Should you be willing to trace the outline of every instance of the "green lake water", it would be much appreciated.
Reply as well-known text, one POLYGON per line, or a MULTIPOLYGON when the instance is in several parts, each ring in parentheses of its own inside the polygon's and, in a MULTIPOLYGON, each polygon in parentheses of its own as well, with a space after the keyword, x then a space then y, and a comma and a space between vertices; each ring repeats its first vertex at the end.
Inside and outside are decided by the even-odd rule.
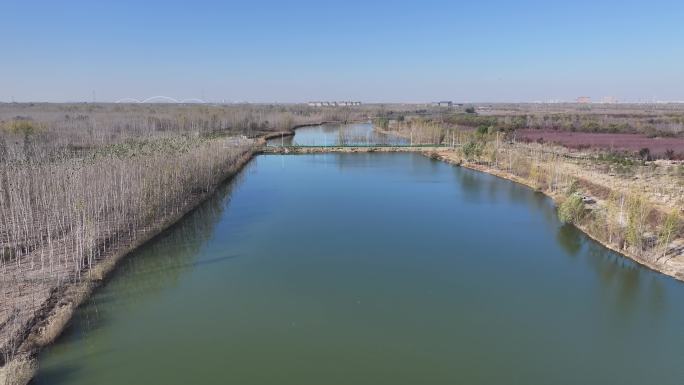
POLYGON ((123 261, 110 279, 77 313, 61 338, 40 355, 40 371, 33 384, 164 384, 309 385, 332 384, 546 384, 684 384, 684 285, 639 266, 597 244, 572 227, 558 222, 551 200, 521 185, 409 153, 389 154, 262 155, 254 159, 237 178, 187 217, 123 261))

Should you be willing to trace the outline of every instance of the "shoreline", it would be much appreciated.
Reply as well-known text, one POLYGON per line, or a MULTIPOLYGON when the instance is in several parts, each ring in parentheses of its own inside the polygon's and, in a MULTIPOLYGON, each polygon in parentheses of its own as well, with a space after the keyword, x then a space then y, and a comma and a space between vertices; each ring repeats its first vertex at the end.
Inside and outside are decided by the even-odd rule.
MULTIPOLYGON (((653 262, 632 254, 625 250, 621 250, 614 245, 610 244, 599 239, 591 233, 587 227, 574 223, 574 226, 594 241, 626 258, 627 258, 640 265, 658 273, 668 276, 680 282, 684 282, 684 269, 679 269, 660 263, 653 262)), ((460 159, 453 159, 444 154, 436 153, 424 153, 424 155, 443 162, 457 166, 464 167, 476 171, 481 172, 524 185, 532 190, 537 191, 552 199, 555 205, 558 206, 558 196, 536 188, 525 180, 517 176, 493 168, 467 162, 464 162, 460 159)))
POLYGON ((111 273, 120 262, 137 249, 158 236, 181 220, 215 193, 220 186, 231 182, 260 151, 261 147, 265 145, 265 139, 260 137, 254 147, 245 151, 233 167, 226 171, 221 181, 202 194, 191 197, 185 206, 175 214, 160 219, 151 227, 142 231, 138 238, 129 243, 121 245, 108 256, 89 269, 80 280, 63 284, 54 290, 33 317, 15 338, 21 341, 11 357, 0 368, 0 385, 24 385, 30 382, 38 368, 37 356, 43 348, 53 343, 65 329, 77 308, 87 300, 95 289, 106 283, 111 273))
MULTIPOLYGON (((150 228, 142 231, 142 236, 122 246, 90 269, 88 275, 78 281, 64 284, 54 290, 19 335, 20 343, 13 356, 5 362, 2 356, 3 365, 0 369, 0 385, 9 384, 25 385, 30 381, 38 368, 37 356, 43 348, 53 343, 65 329, 77 308, 89 298, 93 291, 105 283, 119 262, 135 250, 158 236, 178 222, 214 194, 221 185, 228 183, 245 168, 254 157, 261 154, 363 153, 382 152, 417 152, 424 156, 450 164, 481 172, 524 185, 549 197, 557 206, 558 196, 536 188, 524 179, 504 171, 474 163, 465 162, 454 152, 443 147, 337 147, 306 147, 294 149, 280 148, 267 148, 266 140, 283 136, 292 136, 297 128, 340 122, 323 122, 296 126, 287 131, 264 134, 258 138, 255 146, 245 151, 233 167, 227 170, 221 181, 202 194, 190 197, 186 205, 177 213, 160 219, 150 228)), ((602 241, 591 234, 586 226, 572 224, 590 238, 603 246, 640 265, 673 278, 684 283, 684 268, 679 269, 665 264, 649 261, 602 241)))
MULTIPOLYGON (((453 165, 484 173, 517 183, 539 192, 553 200, 554 204, 558 206, 559 196, 537 188, 526 180, 517 176, 500 170, 470 162, 465 162, 459 157, 451 157, 444 153, 450 151, 438 146, 432 147, 384 147, 360 146, 358 147, 304 147, 282 148, 274 147, 260 149, 259 154, 288 154, 292 155, 303 154, 336 153, 364 153, 381 152, 385 153, 394 152, 415 152, 427 157, 453 165)), ((573 222, 573 225, 592 240, 628 259, 646 268, 684 283, 684 265, 680 267, 651 261, 633 254, 626 250, 622 250, 615 246, 603 241, 591 233, 587 227, 573 222)))
POLYGON ((267 140, 284 136, 293 136, 298 128, 328 124, 343 124, 351 122, 333 121, 300 124, 287 131, 265 133, 257 137, 254 147, 246 151, 232 168, 228 169, 221 181, 200 195, 190 197, 186 205, 178 213, 160 219, 151 227, 141 231, 141 236, 127 244, 122 244, 108 256, 89 269, 84 277, 77 281, 65 283, 53 290, 48 298, 35 313, 34 315, 14 338, 20 341, 17 348, 12 352, 10 357, 0 356, 0 385, 24 385, 30 382, 38 368, 37 356, 43 348, 53 343, 65 329, 77 308, 89 298, 93 291, 105 283, 119 262, 131 253, 167 230, 191 212, 215 193, 218 187, 229 182, 244 169, 255 156, 263 153, 267 140))
MULTIPOLYGON (((658 273, 668 276, 680 282, 684 282, 684 259, 678 263, 667 263, 671 258, 661 263, 657 258, 653 261, 647 259, 634 254, 627 250, 621 249, 617 246, 604 241, 595 236, 588 227, 581 224, 573 223, 571 224, 594 241, 628 259, 640 265, 658 273)), ((423 153, 427 156, 451 164, 467 168, 472 170, 481 172, 524 185, 532 190, 537 191, 552 199, 557 208, 559 204, 559 196, 547 191, 538 188, 523 178, 505 171, 476 163, 465 161, 461 156, 450 157, 446 154, 435 150, 432 154, 423 153)), ((382 133, 402 136, 400 133, 389 130, 382 130, 375 126, 375 130, 382 133)), ((570 156, 564 153, 563 157, 576 158, 575 156, 570 156)))

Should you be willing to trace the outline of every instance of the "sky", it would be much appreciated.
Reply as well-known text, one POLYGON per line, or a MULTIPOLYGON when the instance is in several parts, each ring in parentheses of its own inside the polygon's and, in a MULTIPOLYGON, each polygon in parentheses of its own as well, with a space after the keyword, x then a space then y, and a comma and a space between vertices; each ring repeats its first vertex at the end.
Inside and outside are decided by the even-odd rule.
POLYGON ((684 1, 607 0, 541 1, 522 0, 420 1, 289 1, 139 1, 0 0, 0 102, 56 101, 85 101, 112 102, 125 98, 143 99, 160 94, 178 99, 198 98, 214 102, 302 102, 314 100, 350 100, 366 102, 423 102, 447 100, 467 102, 510 102, 572 100, 581 95, 598 100, 609 95, 623 101, 684 100, 684 1))

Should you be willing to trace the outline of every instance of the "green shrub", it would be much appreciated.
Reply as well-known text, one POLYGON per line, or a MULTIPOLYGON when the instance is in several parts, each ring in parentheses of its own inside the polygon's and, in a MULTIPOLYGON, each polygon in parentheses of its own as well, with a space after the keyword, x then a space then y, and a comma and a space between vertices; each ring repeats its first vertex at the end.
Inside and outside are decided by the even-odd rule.
POLYGON ((671 240, 674 239, 679 232, 681 225, 680 217, 679 216, 678 211, 674 210, 667 214, 660 227, 658 237, 659 242, 663 251, 663 257, 667 251, 667 248, 671 240))
POLYGON ((576 195, 575 193, 577 192, 580 186, 579 187, 579 182, 576 180, 572 180, 572 182, 568 185, 566 193, 568 196, 572 195, 576 195))
POLYGON ((564 223, 578 223, 584 216, 585 212, 584 203, 581 197, 577 194, 572 194, 563 201, 560 205, 558 209, 558 215, 560 220, 564 223))
POLYGON ((478 142, 470 141, 464 144, 462 148, 463 154, 466 159, 471 160, 478 158, 482 155, 482 145, 478 142))
POLYGON ((643 247, 643 235, 646 229, 646 220, 651 209, 649 203, 641 193, 633 192, 627 196, 626 204, 627 210, 627 225, 625 237, 627 243, 640 251, 643 247))

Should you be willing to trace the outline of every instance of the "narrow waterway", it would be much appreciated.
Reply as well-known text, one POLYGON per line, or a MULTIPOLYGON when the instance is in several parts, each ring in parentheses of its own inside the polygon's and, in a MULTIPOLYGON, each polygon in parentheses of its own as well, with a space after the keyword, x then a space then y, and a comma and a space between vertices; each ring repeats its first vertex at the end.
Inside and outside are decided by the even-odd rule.
POLYGON ((384 145, 388 145, 407 144, 409 141, 401 137, 389 134, 381 133, 373 129, 373 124, 367 123, 341 124, 329 123, 327 124, 301 127, 296 130, 296 136, 277 138, 269 140, 268 145, 274 146, 285 145, 316 146, 345 145, 371 145, 375 144, 384 145))
POLYGON ((646 384, 684 384, 684 284, 641 267, 595 243, 574 228, 558 222, 551 200, 521 185, 409 153, 367 154, 267 155, 256 157, 237 179, 185 219, 126 259, 108 282, 78 312, 63 336, 40 356, 41 369, 34 384, 240 384, 373 384, 646 384))

